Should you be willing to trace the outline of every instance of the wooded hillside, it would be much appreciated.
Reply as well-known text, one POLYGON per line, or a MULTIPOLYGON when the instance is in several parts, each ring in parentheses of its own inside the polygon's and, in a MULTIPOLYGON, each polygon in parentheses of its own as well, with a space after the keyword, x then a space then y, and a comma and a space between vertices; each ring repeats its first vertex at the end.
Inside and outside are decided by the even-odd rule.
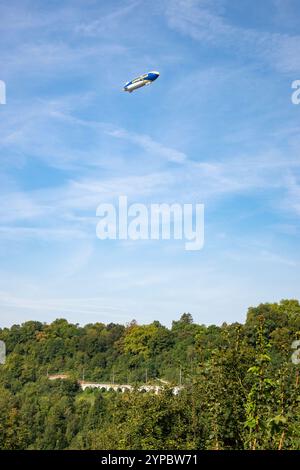
POLYGON ((264 304, 249 309, 245 324, 224 324, 220 327, 194 324, 191 314, 185 314, 168 329, 157 321, 147 325, 140 325, 133 321, 127 326, 115 324, 89 324, 83 327, 59 319, 50 324, 31 321, 0 330, 0 339, 6 343, 7 351, 6 365, 0 365, 0 449, 291 449, 300 449, 300 418, 299 365, 292 362, 292 342, 300 338, 300 306, 297 300, 284 300, 277 304, 264 304), (159 378, 165 382, 165 390, 157 394, 134 391, 122 393, 96 390, 81 390, 78 381, 83 379, 87 381, 139 384, 147 382, 156 383, 159 378), (46 376, 57 373, 67 374, 69 379, 50 381, 46 376), (180 383, 185 388, 175 397, 171 387, 180 383))

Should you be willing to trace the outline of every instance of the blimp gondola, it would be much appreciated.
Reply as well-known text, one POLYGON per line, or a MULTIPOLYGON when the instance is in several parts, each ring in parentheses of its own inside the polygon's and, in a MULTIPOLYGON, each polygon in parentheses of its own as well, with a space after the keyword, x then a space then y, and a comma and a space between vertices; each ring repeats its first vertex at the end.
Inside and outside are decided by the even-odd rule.
POLYGON ((149 85, 156 80, 159 76, 159 72, 155 71, 151 71, 132 80, 128 82, 124 85, 123 90, 128 92, 130 93, 137 89, 147 85, 149 85))

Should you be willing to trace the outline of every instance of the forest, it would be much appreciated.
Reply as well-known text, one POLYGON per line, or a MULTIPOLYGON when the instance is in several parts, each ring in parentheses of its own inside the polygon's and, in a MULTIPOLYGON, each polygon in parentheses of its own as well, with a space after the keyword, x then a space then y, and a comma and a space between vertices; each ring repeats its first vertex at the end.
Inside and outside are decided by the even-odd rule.
POLYGON ((194 322, 191 314, 185 313, 168 328, 157 321, 143 326, 134 321, 126 325, 97 323, 81 326, 60 318, 49 324, 33 321, 0 329, 0 340, 5 342, 7 350, 6 362, 0 366, 0 449, 33 449, 52 450, 56 449, 143 450, 267 450, 300 449, 300 422, 299 363, 292 348, 293 342, 300 339, 300 303, 296 300, 283 300, 278 303, 266 303, 248 309, 245 324, 238 323, 206 326, 194 322), (80 380, 134 385, 134 391, 122 392, 80 388, 80 380), (137 387, 145 382, 165 384, 158 394, 149 392, 141 393, 137 387), (50 374, 67 374, 67 379, 49 380, 50 374), (174 396, 172 386, 182 384, 181 392, 174 396))

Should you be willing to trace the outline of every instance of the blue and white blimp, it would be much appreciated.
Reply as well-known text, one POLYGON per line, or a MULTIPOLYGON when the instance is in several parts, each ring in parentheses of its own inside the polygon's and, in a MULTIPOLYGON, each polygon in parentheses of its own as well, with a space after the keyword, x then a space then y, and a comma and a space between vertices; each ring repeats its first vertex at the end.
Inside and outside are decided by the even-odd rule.
POLYGON ((130 81, 125 84, 123 89, 124 91, 128 91, 130 93, 137 89, 147 85, 149 85, 156 80, 159 76, 159 72, 155 71, 151 71, 134 79, 130 81))

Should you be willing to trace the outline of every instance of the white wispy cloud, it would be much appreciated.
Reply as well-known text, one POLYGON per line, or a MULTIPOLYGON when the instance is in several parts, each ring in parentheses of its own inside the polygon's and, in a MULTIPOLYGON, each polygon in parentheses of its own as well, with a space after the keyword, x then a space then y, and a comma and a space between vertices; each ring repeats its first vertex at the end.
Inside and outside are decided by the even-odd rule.
MULTIPOLYGON (((101 297, 92 299, 86 298, 73 298, 67 299, 62 297, 60 298, 32 298, 17 296, 4 292, 0 292, 0 305, 4 308, 10 308, 17 309, 24 312, 24 309, 34 315, 37 312, 39 316, 49 312, 53 313, 53 319, 57 317, 60 311, 61 315, 72 314, 81 314, 84 323, 84 317, 91 315, 104 316, 104 321, 108 321, 114 314, 120 317, 124 311, 121 305, 115 307, 111 306, 110 301, 106 297, 101 297)), ((126 309, 125 310, 127 319, 128 314, 126 309)))
MULTIPOLYGON (((77 96, 65 96, 60 99, 45 101, 41 100, 30 105, 30 109, 22 108, 22 113, 19 106, 14 107, 19 111, 17 115, 12 110, 7 116, 6 124, 1 128, 0 133, 1 138, 0 149, 9 149, 10 153, 15 152, 16 160, 20 161, 20 154, 26 159, 34 156, 38 159, 42 159, 47 165, 59 168, 72 168, 77 165, 81 167, 90 165, 95 166, 110 166, 112 158, 111 152, 105 157, 102 153, 104 138, 117 141, 125 141, 142 150, 150 158, 157 158, 176 163, 183 163, 187 157, 183 152, 154 140, 151 136, 134 132, 107 122, 100 122, 76 117, 71 114, 72 108, 84 106, 88 100, 92 100, 93 96, 89 93, 77 96), (86 149, 86 137, 89 131, 93 132, 92 139, 86 149), (82 129, 74 140, 73 132, 82 129), (73 145, 67 138, 72 133, 73 145), (51 141, 47 138, 51 131, 51 141)), ((9 164, 13 163, 10 158, 9 164)))
POLYGON ((112 25, 115 26, 115 24, 127 17, 127 15, 134 13, 134 11, 141 6, 141 1, 140 0, 134 1, 127 4, 121 4, 121 6, 116 8, 111 12, 101 15, 100 18, 92 20, 93 21, 83 22, 77 26, 76 25, 75 31, 83 35, 90 36, 97 36, 106 32, 108 28, 112 28, 112 25))
POLYGON ((172 148, 165 146, 151 138, 150 136, 142 134, 138 134, 133 132, 129 132, 123 129, 116 129, 111 131, 107 131, 107 134, 119 139, 123 139, 128 141, 134 144, 141 146, 144 150, 153 155, 157 155, 170 161, 178 163, 182 163, 188 158, 184 153, 172 148))
POLYGON ((300 35, 295 35, 277 32, 260 31, 253 29, 239 26, 230 21, 226 15, 226 9, 220 8, 220 2, 217 0, 212 0, 208 1, 204 0, 168 0, 166 3, 166 16, 169 26, 199 41, 230 50, 235 54, 242 54, 254 58, 258 57, 278 69, 284 72, 295 72, 299 70, 300 64, 300 60, 298 52, 300 45, 300 35))
MULTIPOLYGON (((266 192, 273 190, 280 191, 283 199, 292 200, 292 204, 278 204, 274 198, 273 211, 298 211, 298 187, 290 175, 296 176, 299 171, 298 146, 289 150, 289 155, 270 146, 268 150, 251 154, 237 154, 219 159, 206 159, 204 155, 201 161, 193 161, 184 153, 161 143, 146 135, 127 130, 106 122, 100 122, 76 117, 72 112, 72 97, 64 97, 64 99, 38 103, 20 117, 11 117, 2 129, 2 147, 14 152, 18 162, 21 154, 25 160, 33 156, 46 162, 50 166, 75 170, 73 176, 69 175, 65 183, 53 187, 34 190, 2 189, 2 204, 0 214, 3 227, 1 233, 6 239, 15 224, 20 224, 16 228, 14 237, 37 237, 57 239, 69 236, 75 238, 94 235, 95 213, 97 206, 103 202, 116 202, 119 195, 127 195, 131 202, 201 202, 222 201, 222 196, 254 193, 258 190, 266 192), (99 137, 108 139, 108 143, 122 140, 143 151, 135 156, 133 162, 142 157, 150 162, 150 170, 146 174, 143 169, 132 171, 134 166, 127 166, 124 175, 104 176, 101 167, 112 158, 110 152, 103 159, 96 149, 99 137), (92 131, 95 145, 87 150, 81 150, 67 146, 64 136, 77 131, 82 130, 82 142, 92 131), (51 144, 46 138, 50 128, 52 132, 51 144), (156 171, 155 157, 159 164, 159 171, 156 171), (91 173, 89 167, 94 168, 91 173)), ((297 127, 294 132, 287 134, 294 137, 297 127)), ((82 96, 81 103, 86 99, 82 96)))

